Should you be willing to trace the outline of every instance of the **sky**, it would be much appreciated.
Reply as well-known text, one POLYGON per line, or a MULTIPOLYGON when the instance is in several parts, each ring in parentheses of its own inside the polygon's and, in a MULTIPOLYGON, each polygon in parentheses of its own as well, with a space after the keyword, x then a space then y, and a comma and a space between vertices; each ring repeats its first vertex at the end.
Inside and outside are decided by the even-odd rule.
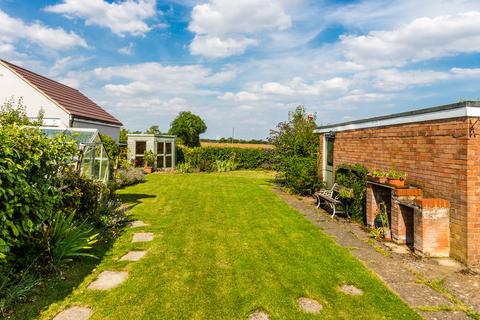
POLYGON ((159 125, 162 132, 168 131, 170 123, 180 111, 190 111, 205 119, 208 129, 203 138, 230 137, 234 128, 236 138, 262 139, 298 105, 304 105, 309 113, 316 114, 318 124, 327 124, 480 98, 480 1, 474 0, 377 0, 373 1, 309 0, 124 0, 120 1, 88 0, 24 1, 0 0, 0 57, 80 90, 124 123, 128 130, 144 130, 152 125, 159 125))

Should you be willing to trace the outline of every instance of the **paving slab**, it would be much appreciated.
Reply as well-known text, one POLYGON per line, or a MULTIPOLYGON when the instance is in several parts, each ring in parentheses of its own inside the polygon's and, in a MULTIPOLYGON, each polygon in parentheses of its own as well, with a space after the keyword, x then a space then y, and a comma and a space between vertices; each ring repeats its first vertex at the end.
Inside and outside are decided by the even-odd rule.
POLYGON ((71 307, 62 311, 54 317, 54 320, 88 320, 92 313, 92 311, 90 308, 84 307, 74 306, 76 307, 71 307))
POLYGON ((95 290, 109 290, 114 288, 118 286, 125 281, 128 277, 128 272, 106 271, 102 271, 98 276, 96 280, 91 283, 88 287, 88 289, 95 290))
POLYGON ((249 320, 268 320, 270 319, 268 314, 267 313, 263 311, 258 310, 254 312, 249 316, 249 320))
POLYGON ((144 257, 146 253, 146 251, 131 251, 129 252, 120 258, 120 261, 138 261, 144 257))
POLYGON ((154 236, 154 234, 152 233, 134 233, 133 236, 132 241, 133 243, 140 242, 149 242, 153 240, 154 236))
POLYGON ((304 297, 302 297, 297 299, 297 303, 300 308, 306 313, 314 314, 318 313, 322 310, 323 306, 317 301, 313 299, 304 297))
POLYGON ((144 222, 140 220, 134 220, 136 221, 132 221, 129 223, 129 227, 131 228, 135 228, 149 226, 149 224, 147 224, 144 222))
POLYGON ((359 296, 363 295, 363 290, 356 287, 352 285, 342 285, 340 288, 340 289, 343 293, 355 296, 359 296))

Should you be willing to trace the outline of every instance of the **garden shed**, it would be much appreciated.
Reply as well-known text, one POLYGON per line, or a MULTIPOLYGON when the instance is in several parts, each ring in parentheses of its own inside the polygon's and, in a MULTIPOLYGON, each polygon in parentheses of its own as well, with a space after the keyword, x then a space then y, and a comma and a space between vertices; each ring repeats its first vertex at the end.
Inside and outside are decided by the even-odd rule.
POLYGON ((415 251, 426 252, 433 256, 442 256, 449 255, 471 266, 480 264, 480 102, 466 101, 447 105, 335 124, 320 126, 315 131, 320 134, 320 147, 319 151, 320 175, 327 185, 331 185, 335 180, 336 168, 341 165, 359 163, 371 170, 378 169, 387 171, 393 167, 407 174, 407 187, 401 189, 374 182, 367 182, 367 199, 366 216, 367 223, 372 224, 380 201, 386 201, 391 216, 392 238, 399 243, 414 242, 415 251))
POLYGON ((53 137, 62 134, 70 135, 77 143, 78 149, 79 150, 77 158, 73 159, 76 164, 76 169, 78 170, 84 175, 107 183, 110 176, 110 160, 97 129, 83 128, 68 128, 46 127, 40 127, 40 130, 48 137, 53 137))
POLYGON ((145 152, 152 151, 156 160, 153 165, 154 170, 170 170, 175 168, 176 162, 176 136, 172 135, 156 134, 128 134, 127 144, 128 148, 127 158, 137 166, 144 166, 144 158, 145 152))

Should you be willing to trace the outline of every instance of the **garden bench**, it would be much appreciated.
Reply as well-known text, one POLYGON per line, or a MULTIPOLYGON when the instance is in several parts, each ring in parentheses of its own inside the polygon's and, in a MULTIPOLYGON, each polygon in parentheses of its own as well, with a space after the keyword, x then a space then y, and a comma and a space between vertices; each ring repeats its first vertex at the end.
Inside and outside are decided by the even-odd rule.
POLYGON ((353 192, 353 189, 347 188, 336 183, 334 183, 331 189, 323 189, 315 193, 315 195, 317 202, 317 209, 324 203, 328 204, 332 208, 333 212, 330 218, 333 218, 336 214, 336 205, 342 205, 345 209, 345 213, 349 218, 348 210, 348 206, 339 198, 339 194, 342 189, 347 189, 350 193, 353 192))

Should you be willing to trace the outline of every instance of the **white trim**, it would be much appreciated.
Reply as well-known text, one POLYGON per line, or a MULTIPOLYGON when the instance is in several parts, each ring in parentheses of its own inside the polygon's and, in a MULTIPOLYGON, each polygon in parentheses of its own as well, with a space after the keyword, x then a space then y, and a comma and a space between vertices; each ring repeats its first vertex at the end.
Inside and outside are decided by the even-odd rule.
POLYGON ((121 125, 117 125, 105 122, 100 121, 102 120, 97 121, 87 120, 75 117, 75 115, 73 115, 73 122, 80 122, 92 124, 99 125, 107 126, 117 128, 121 128, 121 125))
POLYGON ((327 128, 317 129, 313 131, 316 133, 324 133, 332 131, 338 132, 341 131, 354 130, 370 128, 387 126, 410 123, 429 121, 447 119, 465 117, 480 117, 480 108, 476 107, 464 107, 427 113, 388 118, 387 119, 367 121, 358 123, 343 124, 328 126, 327 128))
POLYGON ((326 158, 327 146, 327 138, 325 134, 323 137, 323 143, 322 160, 322 179, 325 184, 326 182, 326 158))

